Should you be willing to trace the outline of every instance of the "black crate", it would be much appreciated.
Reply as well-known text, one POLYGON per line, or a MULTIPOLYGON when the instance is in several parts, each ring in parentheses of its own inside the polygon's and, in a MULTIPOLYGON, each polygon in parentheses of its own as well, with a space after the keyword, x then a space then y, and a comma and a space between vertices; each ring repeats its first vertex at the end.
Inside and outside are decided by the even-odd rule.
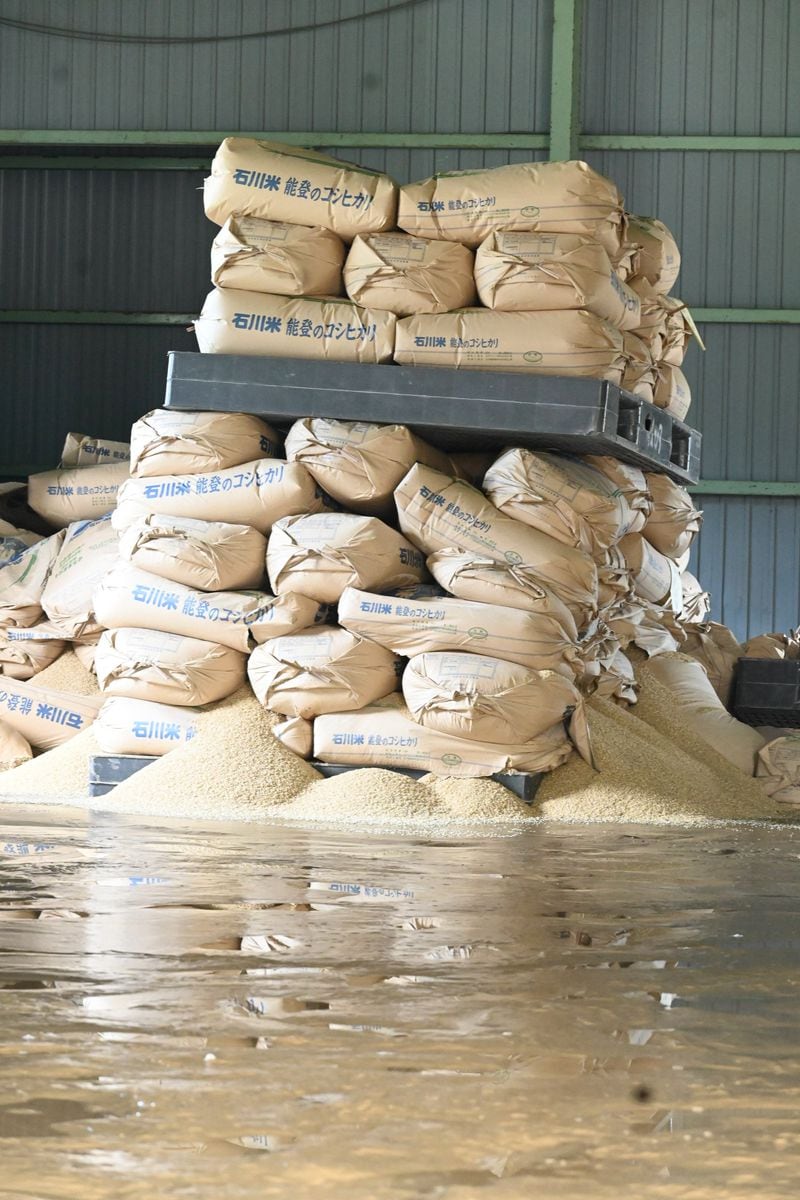
POLYGON ((513 445, 572 453, 610 455, 649 471, 663 472, 685 486, 699 479, 701 435, 666 412, 608 382, 588 378, 545 376, 436 367, 346 363, 251 356, 170 352, 165 402, 168 407, 190 410, 248 412, 262 416, 283 430, 300 417, 319 416, 384 424, 403 423, 443 450, 484 450, 513 445))
POLYGON ((731 710, 736 719, 750 725, 789 728, 800 728, 800 661, 791 660, 743 658, 738 661, 735 672, 731 710))
POLYGON ((129 778, 142 769, 158 760, 158 756, 126 755, 94 755, 89 758, 89 783, 91 795, 104 795, 107 791, 93 790, 95 788, 109 789, 129 778))

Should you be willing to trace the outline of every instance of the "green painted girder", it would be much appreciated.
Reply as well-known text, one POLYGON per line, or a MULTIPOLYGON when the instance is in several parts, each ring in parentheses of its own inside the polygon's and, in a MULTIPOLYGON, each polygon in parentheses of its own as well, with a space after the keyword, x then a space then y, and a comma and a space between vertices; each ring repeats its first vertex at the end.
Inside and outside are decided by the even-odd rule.
POLYGON ((651 151, 664 150, 687 151, 744 151, 767 152, 800 152, 800 137, 795 136, 745 135, 592 135, 584 134, 578 139, 581 149, 604 150, 651 151))
POLYGON ((565 161, 577 158, 579 142, 581 42, 583 0, 553 0, 553 27, 551 54, 550 129, 549 156, 551 160, 565 161))
POLYGON ((778 324, 800 324, 800 309, 737 308, 697 308, 689 306, 693 318, 697 323, 778 324))
MULTIPOLYGON (((520 149, 547 149, 549 142, 547 133, 448 133, 294 131, 236 131, 234 136, 271 141, 307 147, 441 148, 520 149)), ((126 147, 139 148, 216 147, 223 138, 234 135, 229 131, 48 130, 0 129, 0 147, 126 147)))
MULTIPOLYGON (((197 314, 151 312, 49 310, 0 310, 0 323, 65 324, 187 325, 193 321, 197 314)), ((800 309, 753 309, 695 308, 690 305, 690 310, 696 322, 714 324, 800 324, 800 309)))
POLYGON ((755 497, 800 497, 800 482, 737 480, 703 480, 688 488, 691 493, 699 495, 709 495, 755 497))

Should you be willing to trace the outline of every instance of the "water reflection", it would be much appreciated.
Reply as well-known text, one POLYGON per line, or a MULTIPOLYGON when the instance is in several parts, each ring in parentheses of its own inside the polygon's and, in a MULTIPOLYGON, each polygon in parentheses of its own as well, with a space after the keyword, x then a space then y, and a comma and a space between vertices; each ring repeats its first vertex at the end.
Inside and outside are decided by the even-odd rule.
POLYGON ((0 1104, 0 1196, 131 1200, 308 1196, 354 1200, 489 1197, 784 1197, 796 1193, 800 1088, 797 830, 535 827, 518 836, 382 837, 276 827, 141 825, 124 819, 4 806, 0 812, 0 1055, 5 1086, 0 1104))

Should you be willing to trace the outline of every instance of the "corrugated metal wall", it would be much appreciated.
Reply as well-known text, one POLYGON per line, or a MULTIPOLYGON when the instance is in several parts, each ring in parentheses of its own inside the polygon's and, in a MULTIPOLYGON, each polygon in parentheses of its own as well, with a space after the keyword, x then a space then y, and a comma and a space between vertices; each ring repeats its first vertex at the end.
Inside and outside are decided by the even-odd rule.
MULTIPOLYGON (((0 17, 135 37, 223 37, 290 26, 343 22, 269 39, 169 44, 54 38, 4 27, 0 33, 0 109, 6 129, 339 130, 357 132, 546 132, 549 123, 551 0, 259 0, 72 0, 0 0, 0 17)), ((800 128, 800 3, 787 0, 587 0, 584 25, 582 128, 585 133, 798 134, 800 128)), ((207 289, 207 252, 214 228, 204 219, 199 193, 202 171, 0 170, 0 294, 3 308, 196 312, 207 289)), ((775 153, 611 151, 585 153, 590 163, 617 180, 632 210, 663 216, 679 237, 685 259, 678 291, 689 302, 702 307, 800 307, 800 244, 793 219, 800 197, 800 156, 775 153)), ((130 419, 161 400, 165 350, 191 347, 193 339, 180 328, 0 324, 0 345, 9 433, 1 460, 27 466, 54 460, 67 425, 122 436, 130 419)), ((685 366, 696 397, 691 419, 705 434, 703 475, 713 479, 798 480, 800 327, 705 325, 706 356, 692 348, 685 366)), ((789 625, 800 617, 799 500, 708 497, 698 560, 704 582, 715 592, 715 613, 741 633, 789 625)), ((402 182, 442 170, 530 158, 526 151, 340 148, 336 153, 388 171, 402 182)))

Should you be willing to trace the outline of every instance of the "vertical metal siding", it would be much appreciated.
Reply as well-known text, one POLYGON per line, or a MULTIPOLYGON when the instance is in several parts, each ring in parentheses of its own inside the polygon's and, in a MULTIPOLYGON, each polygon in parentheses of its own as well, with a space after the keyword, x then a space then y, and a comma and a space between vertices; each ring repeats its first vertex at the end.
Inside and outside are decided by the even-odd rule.
POLYGON ((181 0, 73 0, 68 6, 41 0, 1 0, 0 15, 72 29, 149 36, 197 37, 271 30, 360 15, 362 20, 306 32, 241 41, 180 45, 99 42, 51 37, 4 28, 0 37, 0 106, 6 128, 255 130, 259 129, 446 132, 541 131, 548 127, 551 0, 422 0, 414 7, 371 17, 369 12, 386 7, 392 0, 181 0))

